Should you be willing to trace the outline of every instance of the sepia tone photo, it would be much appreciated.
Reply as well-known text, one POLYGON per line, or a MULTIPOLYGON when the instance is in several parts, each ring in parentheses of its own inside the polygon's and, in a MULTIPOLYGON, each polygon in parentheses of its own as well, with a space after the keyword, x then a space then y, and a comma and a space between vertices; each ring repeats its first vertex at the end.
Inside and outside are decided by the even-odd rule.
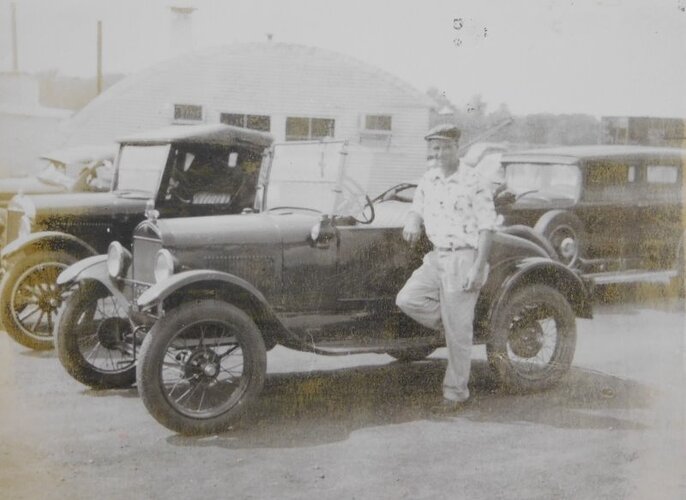
POLYGON ((222 0, 0 0, 0 497, 11 499, 169 498, 304 499, 681 499, 686 497, 686 345, 684 276, 686 128, 686 2, 682 0, 433 1, 429 2, 222 0))

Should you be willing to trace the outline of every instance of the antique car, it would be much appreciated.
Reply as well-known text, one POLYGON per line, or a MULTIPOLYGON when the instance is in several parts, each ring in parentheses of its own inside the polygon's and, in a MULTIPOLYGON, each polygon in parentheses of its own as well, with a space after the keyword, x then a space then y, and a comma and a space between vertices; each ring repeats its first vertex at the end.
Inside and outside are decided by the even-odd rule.
MULTIPOLYGON (((27 175, 0 179, 0 234, 4 231, 6 219, 6 208, 11 198, 18 194, 42 194, 87 191, 91 192, 110 191, 113 173, 113 161, 116 154, 116 145, 102 146, 82 146, 65 148, 42 155, 38 159, 33 169, 27 175)), ((3 235, 0 247, 4 243, 3 235)))
POLYGON ((132 230, 144 219, 147 206, 154 202, 157 211, 166 216, 193 216, 236 213, 253 206, 256 182, 263 151, 273 142, 270 134, 224 125, 199 125, 195 126, 174 126, 122 139, 116 163, 112 192, 21 196, 14 197, 8 207, 6 235, 8 243, 0 252, 4 273, 0 286, 0 319, 6 331, 21 344, 34 349, 50 349, 53 344, 52 334, 55 318, 63 298, 55 283, 58 274, 69 265, 85 257, 106 252, 109 243, 115 240, 130 247, 132 230))
POLYGON ((548 239, 564 263, 583 272, 597 284, 641 282, 667 282, 683 277, 683 254, 684 236, 682 216, 682 202, 683 166, 686 161, 686 149, 620 145, 596 145, 539 149, 507 154, 501 159, 507 191, 503 194, 512 196, 513 203, 505 204, 501 211, 507 224, 522 224, 530 226, 548 239))
MULTIPOLYGON (((362 183, 349 169, 355 162, 356 151, 336 141, 307 144, 284 143, 273 146, 261 172, 255 213, 197 218, 158 219, 154 213, 134 230, 132 253, 114 241, 106 255, 90 257, 61 272, 57 283, 71 291, 56 329, 57 354, 64 367, 75 379, 94 387, 121 387, 136 382, 145 406, 159 422, 178 433, 208 433, 226 429, 261 391, 266 371, 266 352, 277 344, 320 354, 387 353, 400 360, 421 360, 445 342, 441 333, 424 328, 402 314, 395 304, 395 296, 427 250, 426 244, 411 248, 402 238, 401 230, 416 185, 400 184, 371 200, 359 190, 362 183)), ((489 361, 503 384, 515 390, 539 390, 556 383, 570 367, 575 349, 575 317, 592 317, 588 286, 575 272, 552 258, 554 250, 530 228, 518 226, 496 232, 490 258, 491 272, 478 300, 475 343, 486 343, 489 361)))

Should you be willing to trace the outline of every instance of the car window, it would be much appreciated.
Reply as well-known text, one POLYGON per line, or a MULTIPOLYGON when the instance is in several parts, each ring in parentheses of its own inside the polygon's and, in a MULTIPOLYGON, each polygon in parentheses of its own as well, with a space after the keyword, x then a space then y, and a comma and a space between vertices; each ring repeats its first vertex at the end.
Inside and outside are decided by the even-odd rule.
POLYGON ((119 157, 116 190, 121 191, 131 190, 132 191, 140 191, 152 193, 156 191, 160 176, 165 167, 171 145, 138 146, 126 145, 121 149, 119 157))
POLYGON ((203 149, 186 150, 182 149, 175 151, 175 159, 166 190, 165 199, 196 205, 218 205, 239 204, 243 207, 251 206, 254 198, 254 188, 261 157, 247 151, 222 148, 201 148, 203 149))
POLYGON ((519 194, 527 192, 534 192, 544 194, 556 198, 566 198, 575 199, 578 195, 581 176, 578 165, 539 163, 512 163, 505 166, 505 181, 509 190, 519 194))
POLYGON ((266 193, 265 206, 266 210, 282 207, 291 207, 315 210, 325 213, 331 213, 337 202, 338 193, 336 189, 342 160, 341 154, 344 146, 342 142, 314 144, 305 143, 299 144, 294 143, 280 144, 274 147, 266 193))
POLYGON ((675 184, 678 180, 678 171, 676 166, 656 165, 648 165, 646 168, 646 182, 653 184, 675 184))
POLYGON ((635 182, 636 178, 636 167, 625 163, 607 162, 590 162, 587 167, 587 185, 592 186, 615 186, 627 184, 635 182))

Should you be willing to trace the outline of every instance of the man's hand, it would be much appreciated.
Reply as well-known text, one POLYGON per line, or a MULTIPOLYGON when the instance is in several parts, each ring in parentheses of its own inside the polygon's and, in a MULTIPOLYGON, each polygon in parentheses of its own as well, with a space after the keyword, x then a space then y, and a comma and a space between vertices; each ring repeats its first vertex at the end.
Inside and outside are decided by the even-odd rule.
POLYGON ((403 239, 413 245, 420 239, 421 235, 421 217, 413 212, 410 212, 406 223, 403 229, 403 239))

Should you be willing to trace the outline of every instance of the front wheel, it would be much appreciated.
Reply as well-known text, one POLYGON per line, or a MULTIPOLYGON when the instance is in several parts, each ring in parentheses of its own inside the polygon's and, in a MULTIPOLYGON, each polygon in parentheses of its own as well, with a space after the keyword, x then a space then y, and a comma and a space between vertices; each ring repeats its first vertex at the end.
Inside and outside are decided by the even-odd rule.
POLYGON ((489 363, 501 383, 509 389, 519 392, 542 390, 555 384, 570 368, 574 354, 576 339, 576 326, 574 312, 564 296, 555 289, 545 285, 536 284, 526 286, 516 291, 494 318, 490 339, 487 344, 487 352, 489 363))
POLYGON ((75 291, 66 299, 64 309, 58 319, 55 338, 56 349, 60 361, 68 373, 76 380, 91 387, 100 389, 130 387, 135 381, 135 372, 136 350, 138 345, 137 334, 128 318, 125 305, 119 303, 104 285, 94 280, 88 280, 81 283, 75 291))
POLYGON ((36 251, 30 254, 22 256, 10 264, 0 283, 0 319, 7 333, 19 343, 32 349, 43 350, 53 349, 53 340, 52 333, 57 314, 65 298, 65 291, 58 287, 56 281, 59 274, 78 259, 74 255, 60 251, 36 251))
POLYGON ((226 430, 258 395, 263 387, 266 371, 266 352, 264 342, 256 325, 245 312, 225 302, 208 299, 184 303, 167 313, 157 321, 143 342, 137 367, 138 392, 150 414, 160 423, 171 430, 183 434, 207 434, 226 430))

